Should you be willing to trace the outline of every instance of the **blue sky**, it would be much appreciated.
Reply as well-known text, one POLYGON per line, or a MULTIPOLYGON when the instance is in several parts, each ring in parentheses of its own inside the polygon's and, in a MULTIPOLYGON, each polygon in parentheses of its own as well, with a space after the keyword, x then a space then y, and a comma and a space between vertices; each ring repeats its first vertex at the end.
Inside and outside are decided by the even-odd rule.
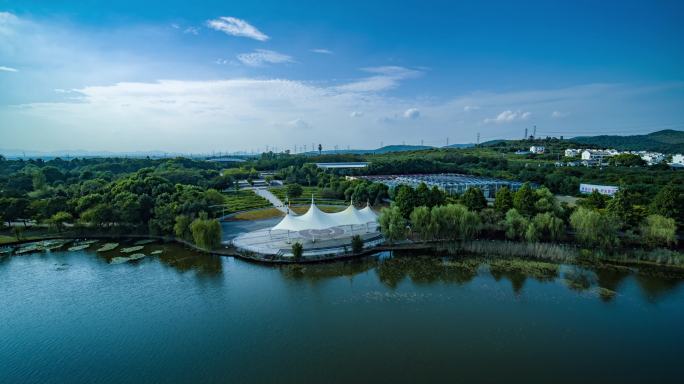
POLYGON ((84 149, 122 151, 144 150, 193 151, 264 149, 266 145, 292 149, 321 142, 325 147, 371 147, 393 143, 444 145, 448 136, 451 143, 474 141, 478 131, 483 139, 521 137, 525 127, 535 126, 541 135, 634 134, 668 128, 684 129, 684 3, 679 1, 541 1, 416 2, 362 1, 329 2, 301 1, 168 1, 164 2, 120 1, 105 5, 97 1, 0 1, 0 148, 39 150, 84 149))

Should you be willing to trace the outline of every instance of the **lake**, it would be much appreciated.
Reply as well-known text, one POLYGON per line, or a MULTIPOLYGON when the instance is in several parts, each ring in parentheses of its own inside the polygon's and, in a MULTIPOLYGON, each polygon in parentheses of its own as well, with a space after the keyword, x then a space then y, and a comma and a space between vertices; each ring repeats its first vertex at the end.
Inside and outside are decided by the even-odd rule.
POLYGON ((117 383, 162 382, 166 383, 263 382, 295 383, 408 382, 679 382, 684 374, 682 359, 684 335, 684 285, 680 279, 640 274, 625 269, 590 269, 542 263, 527 268, 524 263, 491 263, 470 259, 380 255, 361 260, 314 265, 277 267, 249 263, 232 258, 196 254, 172 245, 150 244, 146 249, 164 249, 161 255, 116 265, 92 251, 55 251, 0 258, 0 383, 117 383))

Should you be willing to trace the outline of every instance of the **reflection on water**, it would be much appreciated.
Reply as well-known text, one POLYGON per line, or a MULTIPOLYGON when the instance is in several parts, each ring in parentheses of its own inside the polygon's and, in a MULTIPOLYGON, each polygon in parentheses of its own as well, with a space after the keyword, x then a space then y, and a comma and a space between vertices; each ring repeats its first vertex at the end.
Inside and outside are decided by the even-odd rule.
POLYGON ((546 283, 558 281, 572 291, 580 293, 596 293, 603 301, 610 301, 616 297, 622 281, 631 275, 635 278, 645 297, 652 301, 666 295, 678 287, 683 278, 641 272, 637 269, 613 266, 577 266, 530 260, 474 257, 447 257, 423 255, 397 255, 384 258, 372 257, 356 260, 321 264, 285 265, 277 267, 283 277, 290 280, 299 280, 313 283, 336 277, 346 277, 351 278, 358 274, 374 270, 380 282, 389 288, 396 289, 405 279, 417 285, 440 283, 463 285, 468 283, 478 276, 491 276, 495 281, 508 280, 514 293, 520 296, 528 279, 546 283))
POLYGON ((321 264, 271 266, 193 252, 173 244, 153 243, 144 245, 145 259, 118 264, 109 262, 122 251, 94 252, 97 245, 85 250, 32 253, 0 258, 0 383, 31 382, 49 383, 226 382, 340 383, 359 382, 473 382, 504 382, 533 375, 537 382, 571 383, 578 382, 679 382, 684 374, 679 343, 684 337, 684 292, 680 279, 627 268, 568 265, 525 260, 424 255, 392 255, 321 264))

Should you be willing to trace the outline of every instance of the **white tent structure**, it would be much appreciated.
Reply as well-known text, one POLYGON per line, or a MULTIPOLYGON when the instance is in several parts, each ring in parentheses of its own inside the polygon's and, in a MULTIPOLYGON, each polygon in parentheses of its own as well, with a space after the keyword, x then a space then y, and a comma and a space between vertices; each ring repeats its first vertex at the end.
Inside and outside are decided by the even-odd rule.
POLYGON ((358 210, 353 205, 353 201, 344 211, 333 213, 326 213, 320 210, 316 205, 312 196, 311 206, 305 214, 299 216, 294 214, 289 210, 285 217, 275 226, 270 230, 284 230, 291 231, 314 230, 319 230, 342 226, 366 225, 370 222, 375 222, 377 217, 373 211, 368 206, 362 210, 358 210))

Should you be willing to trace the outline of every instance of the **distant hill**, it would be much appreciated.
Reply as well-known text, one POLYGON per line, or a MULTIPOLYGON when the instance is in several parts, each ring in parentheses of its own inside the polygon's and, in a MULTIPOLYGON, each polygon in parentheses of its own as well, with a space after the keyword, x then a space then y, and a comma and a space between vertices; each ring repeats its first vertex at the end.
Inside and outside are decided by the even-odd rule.
MULTIPOLYGON (((375 153, 378 154, 394 152, 399 152, 431 149, 434 148, 430 146, 410 145, 388 145, 380 148, 374 149, 351 149, 329 150, 324 150, 320 153, 324 155, 341 154, 371 154, 375 153)), ((314 156, 319 154, 318 151, 310 151, 305 153, 307 155, 314 156)))
POLYGON ((456 143, 458 144, 453 144, 443 147, 444 148, 471 148, 475 146, 476 145, 472 143, 460 144, 456 143))
POLYGON ((684 153, 684 131, 672 130, 663 130, 644 135, 637 135, 625 136, 613 135, 585 136, 572 138, 571 141, 577 142, 583 144, 593 145, 605 148, 612 148, 620 150, 646 150, 667 153, 684 153))

